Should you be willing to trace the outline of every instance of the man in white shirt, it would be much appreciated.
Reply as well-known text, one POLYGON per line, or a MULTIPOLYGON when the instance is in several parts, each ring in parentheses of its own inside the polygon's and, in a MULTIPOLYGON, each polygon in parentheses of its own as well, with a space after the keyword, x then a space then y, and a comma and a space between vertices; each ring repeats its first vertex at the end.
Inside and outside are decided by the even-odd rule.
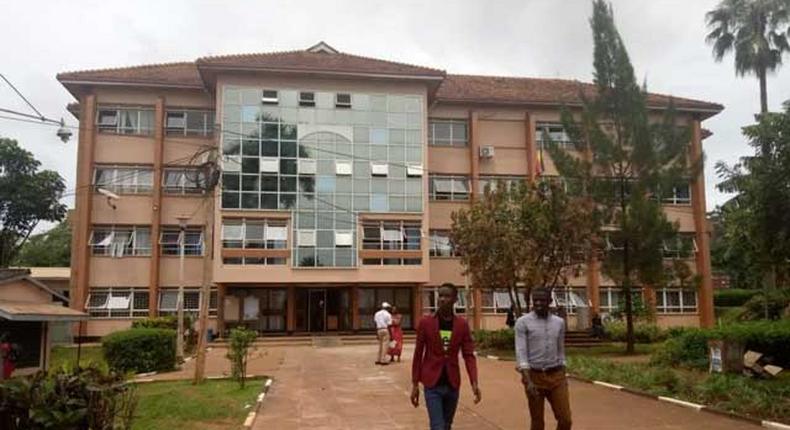
POLYGON ((378 356, 375 364, 380 365, 388 365, 388 361, 386 360, 389 341, 390 341, 390 327, 392 323, 392 318, 389 310, 391 307, 389 303, 385 302, 381 303, 381 309, 374 316, 379 344, 378 356))

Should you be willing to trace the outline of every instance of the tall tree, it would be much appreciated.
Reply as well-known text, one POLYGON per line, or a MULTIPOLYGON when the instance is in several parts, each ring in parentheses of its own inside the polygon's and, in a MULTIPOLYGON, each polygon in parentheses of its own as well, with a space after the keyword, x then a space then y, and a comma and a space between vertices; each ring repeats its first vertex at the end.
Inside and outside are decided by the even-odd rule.
POLYGON ((717 7, 706 14, 706 21, 710 32, 706 38, 707 43, 712 44, 714 58, 720 62, 729 52, 734 51, 735 72, 739 76, 754 74, 759 79, 760 91, 761 114, 768 111, 766 74, 776 71, 781 65, 783 52, 790 51, 788 40, 790 36, 790 0, 722 0, 717 7))
POLYGON ((579 198, 567 194, 562 185, 555 182, 536 184, 524 182, 509 187, 500 182, 494 190, 488 189, 482 198, 475 202, 470 208, 453 213, 451 237, 454 246, 461 256, 461 261, 475 288, 484 289, 507 289, 519 315, 522 310, 522 304, 518 298, 518 286, 525 285, 527 298, 530 288, 540 286, 552 289, 565 283, 573 270, 585 262, 590 248, 593 229, 589 207, 579 198))
POLYGON ((22 246, 13 263, 14 266, 29 267, 70 267, 71 235, 71 231, 68 221, 63 221, 51 229, 43 233, 32 235, 28 241, 22 246))
POLYGON ((562 122, 573 143, 571 148, 562 147, 544 136, 550 154, 560 175, 579 182, 581 193, 594 202, 595 213, 598 218, 596 236, 600 247, 602 271, 621 287, 623 292, 627 325, 627 351, 634 352, 632 288, 639 285, 646 287, 664 285, 670 281, 667 276, 676 265, 666 265, 662 253, 663 244, 676 238, 677 226, 668 220, 661 206, 661 190, 671 190, 678 185, 678 177, 687 187, 690 170, 687 160, 690 137, 687 129, 679 128, 671 105, 661 121, 651 121, 646 106, 646 92, 637 83, 627 51, 615 25, 611 7, 602 0, 593 2, 592 28, 594 43, 594 94, 582 94, 583 103, 580 112, 563 111, 562 122))
POLYGON ((721 162, 717 163, 717 172, 723 180, 718 186, 721 191, 738 193, 733 203, 724 210, 723 223, 728 245, 736 253, 761 273, 767 286, 790 287, 790 106, 786 106, 784 112, 759 115, 757 124, 744 127, 743 132, 756 153, 752 156, 743 157, 739 163, 729 166, 721 162))
POLYGON ((39 171, 40 164, 31 153, 20 147, 15 140, 0 138, 0 267, 7 267, 17 254, 36 226, 41 221, 60 221, 65 217, 67 208, 59 202, 65 189, 65 184, 61 176, 56 172, 48 170, 39 171))

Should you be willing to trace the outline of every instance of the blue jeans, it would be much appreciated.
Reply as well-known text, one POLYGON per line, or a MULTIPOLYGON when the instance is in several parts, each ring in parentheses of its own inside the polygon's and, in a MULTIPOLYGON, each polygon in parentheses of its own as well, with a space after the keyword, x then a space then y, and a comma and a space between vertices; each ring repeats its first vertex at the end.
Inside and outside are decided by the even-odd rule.
POLYGON ((424 392, 426 407, 428 411, 430 424, 430 430, 451 430, 452 424, 459 398, 459 390, 453 388, 449 385, 438 385, 431 388, 425 388, 424 392))

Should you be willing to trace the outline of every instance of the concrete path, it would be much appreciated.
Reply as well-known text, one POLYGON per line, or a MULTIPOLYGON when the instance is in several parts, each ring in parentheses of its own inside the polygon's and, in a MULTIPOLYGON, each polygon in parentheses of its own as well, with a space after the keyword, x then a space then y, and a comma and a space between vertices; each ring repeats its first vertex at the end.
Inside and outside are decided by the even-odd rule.
MULTIPOLYGON (((367 429, 425 429, 428 421, 421 393, 421 406, 415 409, 409 403, 411 360, 384 367, 373 365, 376 346, 347 346, 326 348, 300 347, 280 348, 273 369, 268 369, 275 380, 254 427, 258 430, 271 429, 285 430, 296 429, 367 429)), ((761 428, 747 423, 660 402, 575 381, 570 381, 574 429, 601 430, 683 429, 706 430, 728 430, 761 428)), ((468 383, 465 376, 458 412, 453 428, 457 430, 528 429, 528 413, 525 399, 512 363, 482 359, 478 361, 483 401, 478 405, 473 404, 468 383)), ((555 424, 548 406, 546 429, 553 429, 555 424)), ((413 352, 408 344, 403 356, 410 358, 413 352)))

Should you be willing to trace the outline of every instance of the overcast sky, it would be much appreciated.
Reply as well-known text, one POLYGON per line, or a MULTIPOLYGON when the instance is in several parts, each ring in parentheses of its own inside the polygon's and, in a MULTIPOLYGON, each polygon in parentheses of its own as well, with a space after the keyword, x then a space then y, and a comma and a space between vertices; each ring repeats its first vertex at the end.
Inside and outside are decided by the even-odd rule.
MULTIPOLYGON (((323 39, 339 51, 439 68, 454 73, 579 79, 592 80, 592 40, 588 20, 591 10, 590 0, 440 1, 199 1, 34 1, 0 0, 0 69, 45 115, 77 125, 64 106, 74 100, 54 78, 57 72, 189 60, 208 55, 303 49, 323 39)), ((758 83, 754 77, 736 78, 731 56, 716 64, 705 41, 704 15, 720 0, 613 0, 615 17, 640 79, 646 79, 650 91, 722 103, 726 110, 702 125, 715 134, 705 141, 707 200, 708 210, 728 199, 713 188, 717 181, 712 166, 718 160, 733 162, 751 151, 740 135, 740 127, 753 122, 753 113, 759 110, 758 83)), ((70 191, 75 187, 76 137, 64 145, 55 135, 55 128, 0 119, 0 136, 14 138, 40 160, 45 168, 57 170, 66 180, 70 191)), ((790 95, 790 66, 768 78, 769 107, 775 111, 790 95)), ((26 107, 4 83, 0 82, 0 107, 26 111, 26 107)))

